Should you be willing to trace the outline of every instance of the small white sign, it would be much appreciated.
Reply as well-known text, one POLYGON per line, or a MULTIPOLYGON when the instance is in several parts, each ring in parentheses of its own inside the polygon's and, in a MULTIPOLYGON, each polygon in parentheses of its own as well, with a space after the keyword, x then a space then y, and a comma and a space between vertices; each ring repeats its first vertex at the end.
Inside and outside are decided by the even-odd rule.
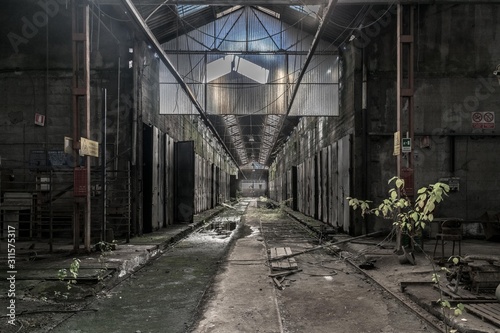
POLYGON ((35 125, 42 126, 44 126, 45 122, 45 115, 39 114, 40 113, 35 113, 35 125))
POLYGON ((98 142, 81 137, 80 145, 81 143, 80 151, 80 155, 86 155, 96 157, 100 156, 99 155, 99 147, 98 142))

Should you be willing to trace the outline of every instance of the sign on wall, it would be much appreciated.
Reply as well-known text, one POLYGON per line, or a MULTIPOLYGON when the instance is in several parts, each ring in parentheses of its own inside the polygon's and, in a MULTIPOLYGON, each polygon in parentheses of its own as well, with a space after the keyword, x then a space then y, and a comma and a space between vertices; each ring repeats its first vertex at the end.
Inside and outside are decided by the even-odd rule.
POLYGON ((495 127, 495 116, 494 112, 490 111, 485 111, 487 112, 472 112, 471 114, 471 118, 472 128, 475 129, 494 129, 495 127))
POLYGON ((394 133, 394 144, 393 155, 396 156, 400 155, 401 151, 400 138, 400 133, 399 131, 394 133))
POLYGON ((402 150, 400 150, 404 153, 408 153, 411 152, 411 138, 403 138, 402 141, 402 150))
POLYGON ((46 125, 45 124, 45 115, 39 114, 40 113, 35 113, 35 125, 42 126, 46 125))
POLYGON ((86 155, 96 157, 100 156, 99 155, 99 147, 98 142, 81 137, 81 142, 80 155, 86 155))

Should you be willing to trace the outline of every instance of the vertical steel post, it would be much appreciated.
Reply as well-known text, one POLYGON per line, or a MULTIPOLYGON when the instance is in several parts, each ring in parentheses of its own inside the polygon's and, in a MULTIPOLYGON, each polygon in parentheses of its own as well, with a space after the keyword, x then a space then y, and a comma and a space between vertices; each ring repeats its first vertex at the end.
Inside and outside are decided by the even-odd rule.
POLYGON ((103 108, 102 131, 102 141, 101 145, 102 163, 101 167, 102 167, 101 185, 102 207, 102 220, 101 241, 107 241, 107 220, 106 222, 107 214, 107 176, 106 171, 107 167, 106 163, 107 157, 106 149, 107 143, 107 89, 103 89, 103 108))
MULTIPOLYGON (((85 41, 84 42, 84 68, 85 110, 85 120, 86 124, 84 133, 86 138, 90 138, 90 60, 90 40, 89 31, 90 33, 89 24, 89 3, 85 2, 83 6, 83 32, 85 41)), ((85 251, 90 252, 91 230, 91 194, 90 190, 91 180, 91 164, 90 156, 86 156, 87 188, 84 216, 85 233, 84 242, 85 251)))
MULTIPOLYGON (((80 133, 79 126, 79 94, 81 93, 79 90, 79 79, 78 75, 79 67, 79 46, 81 42, 79 32, 78 7, 76 0, 72 4, 72 47, 73 67, 72 90, 73 129, 73 146, 74 164, 75 170, 79 165, 79 150, 80 146, 78 138, 80 133)), ((80 232, 79 210, 80 208, 77 200, 75 197, 73 217, 73 250, 78 252, 80 240, 79 236, 80 232)))
MULTIPOLYGON (((72 94, 73 124, 73 139, 74 161, 75 169, 81 166, 79 156, 80 144, 79 139, 81 135, 80 120, 80 103, 82 99, 84 103, 85 119, 84 136, 89 137, 90 131, 90 69, 89 20, 89 7, 88 3, 80 4, 80 1, 74 0, 72 4, 72 42, 73 64, 72 94)), ((90 157, 86 156, 86 164, 87 181, 86 185, 87 191, 83 204, 84 210, 84 244, 85 250, 90 251, 90 190, 90 157)), ((73 220, 73 246, 75 251, 79 251, 81 200, 75 197, 73 220)))
POLYGON ((413 196, 414 186, 413 152, 414 140, 414 98, 414 7, 411 5, 403 5, 399 4, 397 12, 398 13, 397 34, 398 43, 397 48, 397 130, 400 134, 400 138, 406 137, 410 139, 412 146, 411 151, 404 156, 400 153, 397 157, 397 175, 405 180, 405 185, 406 195, 413 196), (406 165, 403 165, 402 157, 406 157, 406 165), (405 107, 408 114, 403 113, 405 107))

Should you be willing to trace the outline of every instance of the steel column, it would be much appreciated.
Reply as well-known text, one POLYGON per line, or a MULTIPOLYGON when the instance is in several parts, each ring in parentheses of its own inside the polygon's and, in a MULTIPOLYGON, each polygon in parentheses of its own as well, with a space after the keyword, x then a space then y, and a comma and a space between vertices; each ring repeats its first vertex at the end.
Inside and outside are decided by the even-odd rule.
MULTIPOLYGON (((89 32, 89 7, 88 3, 74 0, 72 4, 72 42, 73 64, 72 95, 73 103, 73 141, 74 161, 75 169, 80 166, 79 150, 80 146, 79 138, 81 137, 80 114, 83 111, 85 116, 85 123, 83 127, 83 135, 88 138, 90 133, 90 57, 89 32), (83 99, 83 110, 82 109, 80 103, 83 99)), ((90 252, 90 242, 91 230, 90 217, 91 213, 90 188, 90 182, 91 178, 90 169, 90 157, 86 156, 86 196, 81 198, 75 198, 73 224, 73 246, 75 251, 79 250, 80 224, 81 209, 83 205, 84 225, 84 247, 86 251, 90 252)))
MULTIPOLYGON (((414 16, 414 6, 408 6, 398 5, 398 10, 397 37, 398 41, 397 48, 397 130, 400 134, 401 138, 405 137, 410 139, 413 147, 414 143, 414 130, 413 126, 414 110, 414 16), (406 114, 403 112, 406 107, 406 114)), ((405 180, 405 194, 409 196, 413 196, 414 185, 413 162, 413 149, 408 153, 399 153, 397 156, 397 175, 405 180), (406 158, 406 164, 402 159, 406 158)))

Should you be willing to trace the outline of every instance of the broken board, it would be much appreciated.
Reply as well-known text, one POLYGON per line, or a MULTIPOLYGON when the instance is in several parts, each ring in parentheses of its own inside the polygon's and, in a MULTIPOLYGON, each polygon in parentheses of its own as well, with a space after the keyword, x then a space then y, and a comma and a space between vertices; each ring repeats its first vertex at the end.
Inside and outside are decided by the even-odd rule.
POLYGON ((280 257, 290 255, 292 254, 290 247, 272 247, 271 250, 271 270, 294 270, 298 268, 297 263, 294 258, 290 258, 278 259, 280 257))

